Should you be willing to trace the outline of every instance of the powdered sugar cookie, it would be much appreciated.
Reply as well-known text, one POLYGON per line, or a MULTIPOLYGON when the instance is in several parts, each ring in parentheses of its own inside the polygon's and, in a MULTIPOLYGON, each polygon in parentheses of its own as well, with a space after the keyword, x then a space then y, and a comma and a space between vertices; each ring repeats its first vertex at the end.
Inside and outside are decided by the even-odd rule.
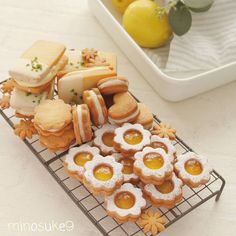
POLYGON ((105 124, 107 120, 107 109, 104 100, 99 91, 97 88, 95 88, 91 90, 87 90, 83 92, 83 98, 84 102, 88 105, 94 125, 99 126, 105 124))
POLYGON ((100 91, 103 95, 115 94, 117 93, 126 92, 128 91, 128 87, 129 83, 127 79, 127 78, 119 76, 114 76, 116 77, 113 77, 102 79, 98 82, 97 86, 100 91))
POLYGON ((123 181, 122 166, 121 164, 116 162, 113 156, 108 156, 104 157, 100 155, 96 155, 93 159, 93 160, 86 163, 84 167, 85 167, 85 169, 83 181, 84 185, 94 194, 110 195, 118 188, 122 185, 123 181))
POLYGON ((66 156, 65 160, 64 161, 64 165, 67 172, 70 177, 75 178, 81 181, 82 181, 83 178, 84 168, 85 163, 92 160, 94 156, 99 154, 100 152, 100 150, 96 147, 92 147, 86 144, 85 144, 78 147, 71 148, 66 156))
POLYGON ((114 145, 115 149, 119 152, 126 156, 130 156, 139 151, 143 149, 143 147, 149 145, 150 143, 150 139, 151 133, 147 130, 144 129, 142 125, 138 124, 132 124, 126 123, 121 127, 120 127, 115 130, 114 145))
POLYGON ((174 207, 174 205, 182 200, 182 190, 183 182, 173 174, 171 179, 169 180, 164 181, 161 185, 158 185, 148 184, 144 186, 144 193, 155 207, 163 207, 170 208, 174 207))
POLYGON ((96 130, 94 134, 95 136, 93 142, 95 146, 99 147, 103 155, 107 155, 116 152, 113 146, 114 144, 113 140, 115 135, 114 132, 116 128, 117 127, 109 124, 105 124, 100 128, 96 130))
POLYGON ((151 129, 153 125, 153 115, 149 108, 143 103, 138 103, 138 106, 140 113, 135 122, 136 123, 140 124, 146 129, 151 129))
POLYGON ((170 179, 172 176, 173 171, 173 167, 170 159, 163 149, 159 148, 155 149, 150 147, 145 147, 142 152, 137 152, 134 156, 135 160, 134 165, 134 173, 139 176, 142 182, 149 184, 150 183, 157 185, 158 185, 162 184, 165 180, 170 179))
POLYGON ((197 154, 193 152, 188 152, 188 153, 178 156, 177 161, 174 166, 175 171, 177 175, 184 183, 185 184, 193 188, 198 187, 209 182, 211 175, 212 169, 209 165, 207 158, 203 156, 197 154))
POLYGON ((152 135, 151 138, 151 142, 150 146, 154 148, 161 148, 168 154, 171 159, 171 160, 173 163, 176 156, 176 149, 169 139, 167 138, 162 138, 157 135, 152 135))
POLYGON ((133 186, 133 185, 129 183, 125 183, 110 196, 105 197, 105 202, 108 215, 114 218, 120 222, 123 223, 129 221, 135 221, 138 219, 146 205, 146 201, 143 197, 143 195, 141 189, 133 186))

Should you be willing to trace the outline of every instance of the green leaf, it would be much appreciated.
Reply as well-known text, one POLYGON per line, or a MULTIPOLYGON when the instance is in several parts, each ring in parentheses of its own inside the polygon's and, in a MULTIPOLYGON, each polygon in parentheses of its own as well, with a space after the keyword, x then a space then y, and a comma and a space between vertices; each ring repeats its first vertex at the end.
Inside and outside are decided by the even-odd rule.
POLYGON ((209 10, 212 5, 214 2, 214 0, 185 0, 183 1, 186 6, 190 9, 195 12, 203 12, 209 10))
POLYGON ((172 6, 169 12, 168 16, 170 25, 171 25, 173 32, 179 36, 181 36, 188 32, 189 28, 190 29, 192 22, 192 18, 191 13, 187 7, 181 2, 179 2, 174 6, 172 6))

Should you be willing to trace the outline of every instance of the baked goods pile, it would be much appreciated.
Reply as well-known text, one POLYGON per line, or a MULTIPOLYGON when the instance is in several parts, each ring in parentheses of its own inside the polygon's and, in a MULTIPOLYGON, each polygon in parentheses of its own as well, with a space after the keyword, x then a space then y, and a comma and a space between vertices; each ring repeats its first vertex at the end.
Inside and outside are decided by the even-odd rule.
POLYGON ((148 201, 155 207, 161 207, 172 208, 182 200, 184 184, 190 187, 194 188, 207 183, 210 179, 211 169, 206 158, 191 152, 178 156, 173 142, 176 138, 176 130, 166 123, 155 124, 152 113, 146 105, 138 102, 129 92, 129 83, 127 78, 116 75, 116 58, 114 54, 101 52, 94 49, 70 50, 64 54, 65 48, 62 44, 45 41, 38 41, 26 51, 10 71, 11 79, 3 84, 2 89, 4 96, 0 104, 3 110, 9 106, 16 110, 16 116, 21 118, 20 123, 15 125, 15 134, 22 138, 31 138, 33 134, 38 134, 40 143, 52 152, 63 151, 68 151, 64 161, 65 170, 71 178, 81 181, 92 194, 104 196, 108 215, 120 222, 135 221, 148 232, 154 235, 164 230, 165 221, 158 212, 145 211, 148 201), (53 100, 54 86, 56 84, 59 98, 53 100))

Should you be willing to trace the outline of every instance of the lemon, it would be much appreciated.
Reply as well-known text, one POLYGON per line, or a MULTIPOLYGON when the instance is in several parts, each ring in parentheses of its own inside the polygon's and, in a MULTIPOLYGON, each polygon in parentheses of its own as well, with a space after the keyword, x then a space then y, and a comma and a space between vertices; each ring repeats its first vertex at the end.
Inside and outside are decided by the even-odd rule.
POLYGON ((112 2, 115 7, 119 12, 124 13, 124 12, 129 5, 131 3, 135 1, 136 0, 112 0, 112 2))
POLYGON ((168 21, 168 17, 166 13, 158 4, 153 1, 149 0, 139 0, 130 4, 126 10, 123 16, 123 26, 132 38, 142 47, 149 48, 153 48, 160 47, 166 44, 169 40, 172 34, 172 31, 168 21))

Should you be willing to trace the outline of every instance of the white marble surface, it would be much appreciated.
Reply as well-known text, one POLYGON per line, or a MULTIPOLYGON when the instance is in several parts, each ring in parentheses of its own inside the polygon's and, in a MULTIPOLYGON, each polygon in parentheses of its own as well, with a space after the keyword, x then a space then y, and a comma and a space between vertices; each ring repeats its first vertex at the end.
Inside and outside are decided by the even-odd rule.
MULTIPOLYGON (((0 70, 1 80, 6 78, 8 69, 12 61, 33 41, 39 39, 48 39, 61 41, 71 47, 92 47, 117 53, 118 58, 119 73, 125 75, 130 79, 132 91, 156 113, 161 119, 169 122, 178 130, 178 134, 191 146, 198 152, 208 156, 213 166, 225 177, 227 184, 221 199, 217 204, 212 200, 208 202, 169 228, 163 235, 174 236, 191 236, 216 236, 220 235, 229 236, 235 235, 236 227, 236 140, 236 82, 179 103, 169 103, 160 98, 145 81, 142 77, 100 26, 87 7, 86 0, 43 0, 39 1, 33 0, 0 0, 0 70)), ((34 157, 21 140, 15 137, 12 131, 0 116, 0 157, 1 161, 0 174, 0 235, 8 236, 29 235, 42 235, 59 236, 65 232, 11 232, 6 225, 12 222, 64 222, 70 220, 74 222, 75 226, 74 230, 65 234, 70 236, 85 235, 101 235, 98 231, 68 197, 34 157)))

